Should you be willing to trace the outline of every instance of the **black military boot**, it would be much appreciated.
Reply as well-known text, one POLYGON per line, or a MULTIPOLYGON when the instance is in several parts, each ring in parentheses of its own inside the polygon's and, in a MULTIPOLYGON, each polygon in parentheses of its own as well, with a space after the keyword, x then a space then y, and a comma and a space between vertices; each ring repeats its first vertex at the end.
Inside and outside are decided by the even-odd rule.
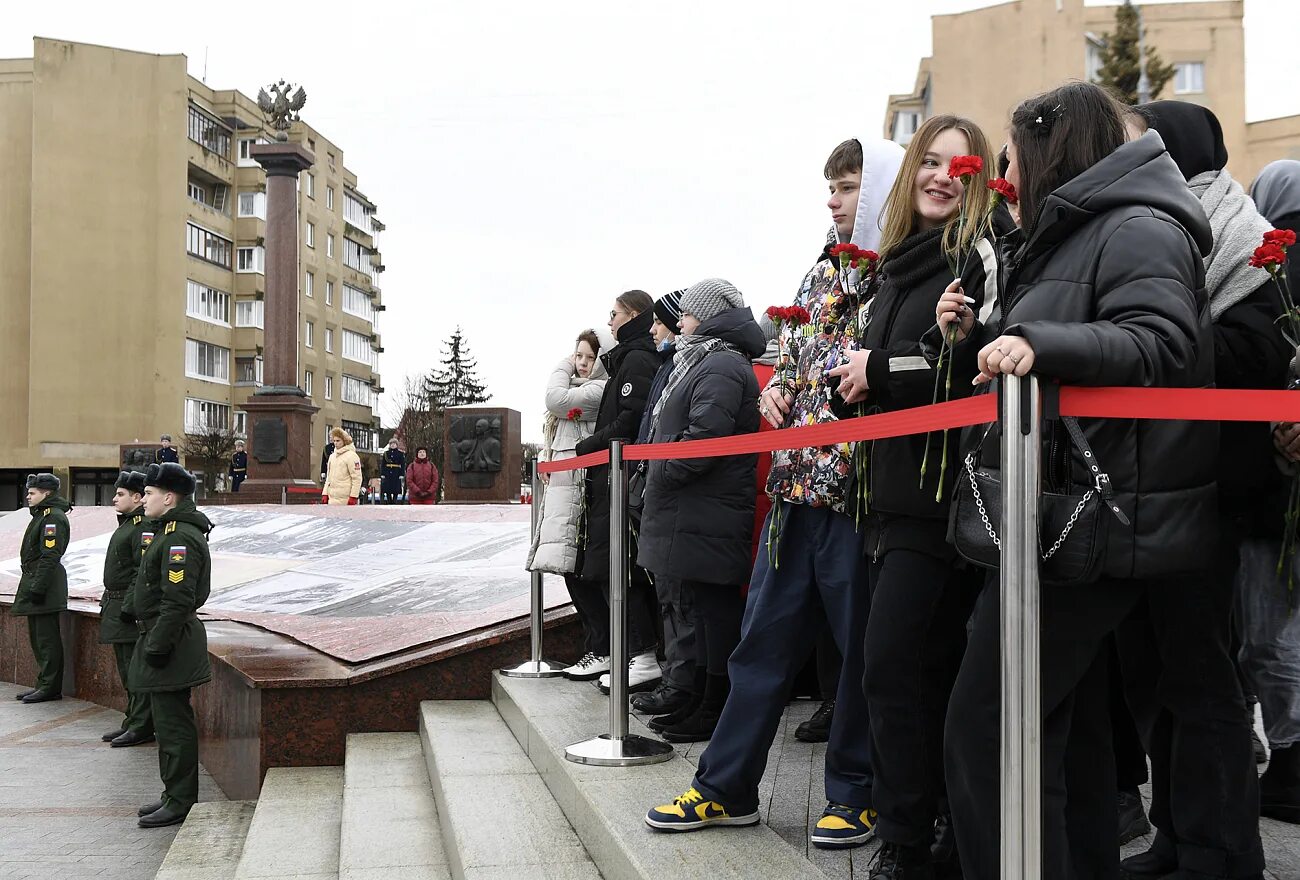
POLYGON ((152 734, 145 734, 128 730, 112 741, 110 745, 114 748, 129 747, 154 742, 156 737, 152 734))
POLYGON ((54 693, 43 690, 40 690, 29 693, 21 699, 24 704, 32 704, 44 702, 61 700, 63 696, 59 693, 54 693))
POLYGON ((37 692, 33 689, 16 694, 14 698, 17 701, 22 701, 28 696, 37 692))
POLYGON ((138 817, 143 817, 151 814, 161 809, 164 805, 164 801, 160 798, 158 801, 142 806, 139 808, 137 813, 138 817))
POLYGON ((870 867, 869 880, 932 880, 936 877, 934 865, 931 860, 931 850, 929 845, 905 846, 884 841, 870 867))
POLYGON ((1151 831, 1151 825, 1146 815, 1140 793, 1137 789, 1119 790, 1117 805, 1119 840, 1121 846, 1126 844, 1137 838, 1145 835, 1151 831))
POLYGON ((662 732, 665 728, 675 726, 682 723, 693 715, 699 708, 703 697, 702 692, 691 696, 688 702, 676 711, 663 715, 651 718, 647 723, 648 728, 656 732, 662 732))
POLYGON ((1178 869, 1177 849, 1173 840, 1158 830, 1151 847, 1146 852, 1121 860, 1121 876, 1130 880, 1143 880, 1143 878, 1164 878, 1178 869))
POLYGON ((825 700, 812 716, 796 728, 795 735, 796 739, 808 743, 815 743, 828 742, 835 704, 835 700, 825 700))
POLYGON ((181 810, 180 808, 164 804, 162 808, 138 819, 138 826, 142 828, 156 828, 165 827, 182 823, 188 814, 188 810, 181 810))
POLYGON ((631 708, 643 714, 654 715, 663 715, 674 712, 688 704, 691 700, 693 695, 687 691, 662 682, 654 692, 634 694, 631 699, 631 708))
POLYGON ((718 722, 729 692, 729 679, 727 675, 708 675, 703 697, 696 711, 678 724, 662 728, 661 734, 667 742, 681 743, 702 742, 711 739, 718 722))
POLYGON ((1261 815, 1292 824, 1300 824, 1300 743, 1274 749, 1268 767, 1260 778, 1261 815))
POLYGON ((112 741, 126 732, 125 728, 119 728, 119 729, 103 734, 100 741, 111 743, 112 741))

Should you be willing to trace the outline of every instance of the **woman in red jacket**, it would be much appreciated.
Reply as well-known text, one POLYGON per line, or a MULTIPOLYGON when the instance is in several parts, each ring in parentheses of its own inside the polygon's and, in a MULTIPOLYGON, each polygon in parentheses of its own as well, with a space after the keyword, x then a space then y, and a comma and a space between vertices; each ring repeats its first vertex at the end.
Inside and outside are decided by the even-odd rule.
POLYGON ((406 473, 406 482, 409 504, 431 505, 437 503, 440 481, 440 476, 437 468, 429 458, 427 448, 422 446, 417 448, 415 458, 408 467, 406 473))

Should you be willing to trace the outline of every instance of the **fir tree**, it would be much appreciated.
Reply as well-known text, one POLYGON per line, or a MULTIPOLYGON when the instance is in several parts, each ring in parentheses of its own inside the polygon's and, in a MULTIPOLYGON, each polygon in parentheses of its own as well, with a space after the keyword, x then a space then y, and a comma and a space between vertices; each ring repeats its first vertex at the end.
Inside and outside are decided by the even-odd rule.
POLYGON ((477 363, 470 353, 461 329, 458 327, 444 345, 444 355, 441 368, 433 369, 424 382, 424 392, 428 399, 430 411, 440 412, 446 408, 487 402, 490 398, 485 386, 476 375, 477 363))
MULTIPOLYGON (((1140 102, 1139 85, 1141 76, 1140 53, 1140 26, 1139 13, 1129 0, 1116 8, 1116 31, 1104 35, 1105 45, 1101 53, 1102 64, 1098 73, 1097 84, 1110 89, 1123 102, 1132 105, 1140 102)), ((1149 100, 1156 100, 1175 72, 1174 67, 1162 61, 1153 46, 1147 45, 1145 54, 1149 100)))

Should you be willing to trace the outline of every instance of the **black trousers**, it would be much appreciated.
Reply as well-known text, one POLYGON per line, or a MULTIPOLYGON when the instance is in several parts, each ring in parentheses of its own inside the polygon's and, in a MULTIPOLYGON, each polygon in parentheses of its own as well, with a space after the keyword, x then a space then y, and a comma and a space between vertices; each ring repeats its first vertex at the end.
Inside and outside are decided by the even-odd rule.
POLYGON ((1110 666, 1109 703, 1118 789, 1132 791, 1149 781, 1147 756, 1128 702, 1115 639, 1111 639, 1110 652, 1112 656, 1110 666))
POLYGON ((1119 630, 1119 648, 1129 699, 1152 764, 1151 822, 1177 844, 1180 869, 1208 877, 1235 878, 1255 876, 1265 867, 1260 837, 1258 779, 1244 697, 1230 652, 1234 578, 1237 562, 1236 542, 1224 540, 1214 570, 1182 578, 1151 581, 1137 607, 1119 630))
POLYGON ((954 562, 913 550, 900 548, 889 551, 869 568, 871 611, 865 635, 864 689, 870 717, 871 765, 874 771, 873 806, 878 812, 877 834, 883 841, 910 846, 930 841, 943 792, 942 743, 948 701, 966 643, 966 624, 978 593, 983 574, 957 568, 954 562))
POLYGON ((28 615, 26 619, 29 635, 29 643, 34 657, 37 673, 35 684, 36 690, 54 694, 61 694, 64 678, 64 653, 60 627, 61 612, 28 615))
MULTIPOLYGON (((639 567, 633 567, 625 600, 627 631, 627 652, 629 657, 654 649, 658 641, 656 623, 658 604, 654 589, 646 572, 639 567)), ((609 640, 610 632, 609 583, 579 579, 572 575, 566 575, 566 583, 587 635, 587 650, 599 656, 610 656, 609 640)))
POLYGON ((610 655, 609 638, 609 608, 601 584, 584 579, 575 574, 566 574, 564 577, 567 589, 583 628, 586 652, 605 657, 610 655))
POLYGON ((231 491, 237 494, 240 490, 240 487, 246 478, 247 474, 231 474, 231 491))
POLYGON ((160 775, 164 786, 163 804, 187 811, 197 802, 199 783, 199 753, 198 732, 195 715, 190 701, 191 690, 187 688, 179 691, 155 692, 149 694, 158 746, 160 775))
MULTIPOLYGON (((1043 751, 1043 878, 1112 878, 1118 876, 1118 840, 1114 770, 1106 682, 1106 641, 1132 610, 1144 587, 1136 581, 1105 580, 1082 587, 1043 587, 1041 611, 1043 751), (1085 756, 1104 761, 1100 773, 1086 765, 1085 756)), ((997 572, 991 572, 977 602, 970 637, 949 705, 944 742, 946 780, 965 880, 998 880, 1000 873, 1000 601, 997 572)))
POLYGON ((741 625, 745 606, 745 599, 740 586, 712 584, 694 581, 685 581, 682 588, 691 590, 695 619, 696 668, 706 670, 708 675, 726 675, 728 661, 740 640, 741 625))

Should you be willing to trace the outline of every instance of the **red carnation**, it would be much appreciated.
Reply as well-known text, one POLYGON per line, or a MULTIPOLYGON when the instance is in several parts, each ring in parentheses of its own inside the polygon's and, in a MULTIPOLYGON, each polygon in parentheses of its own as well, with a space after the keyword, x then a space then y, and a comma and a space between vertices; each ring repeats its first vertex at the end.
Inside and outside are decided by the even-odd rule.
POLYGON ((569 410, 566 417, 570 420, 576 420, 581 418, 582 414, 582 410, 580 407, 576 407, 569 410))
POLYGON ((812 320, 810 314, 805 308, 798 306, 793 306, 788 309, 787 319, 791 322, 793 326, 800 326, 808 323, 812 320))
POLYGON ((994 194, 995 198, 1000 197, 1005 200, 1008 204, 1013 205, 1018 204, 1018 195, 1013 185, 1004 178, 998 178, 988 182, 987 186, 994 194))
POLYGON ((1275 229, 1264 234, 1263 240, 1265 244, 1271 244, 1278 245, 1284 248, 1295 245, 1297 241, 1297 237, 1296 232, 1286 229, 1275 229))
POLYGON ((1286 262, 1285 248, 1281 245, 1274 243, 1265 243, 1255 249, 1254 253, 1249 263, 1250 267, 1267 269, 1271 272, 1286 262))
POLYGON ((982 158, 978 156, 969 155, 965 156, 956 156, 951 160, 948 172, 949 178, 959 178, 964 179, 982 172, 984 164, 982 158))
POLYGON ((837 258, 844 254, 849 253, 856 249, 856 246, 850 243, 840 243, 832 247, 830 251, 830 256, 833 258, 837 258))

